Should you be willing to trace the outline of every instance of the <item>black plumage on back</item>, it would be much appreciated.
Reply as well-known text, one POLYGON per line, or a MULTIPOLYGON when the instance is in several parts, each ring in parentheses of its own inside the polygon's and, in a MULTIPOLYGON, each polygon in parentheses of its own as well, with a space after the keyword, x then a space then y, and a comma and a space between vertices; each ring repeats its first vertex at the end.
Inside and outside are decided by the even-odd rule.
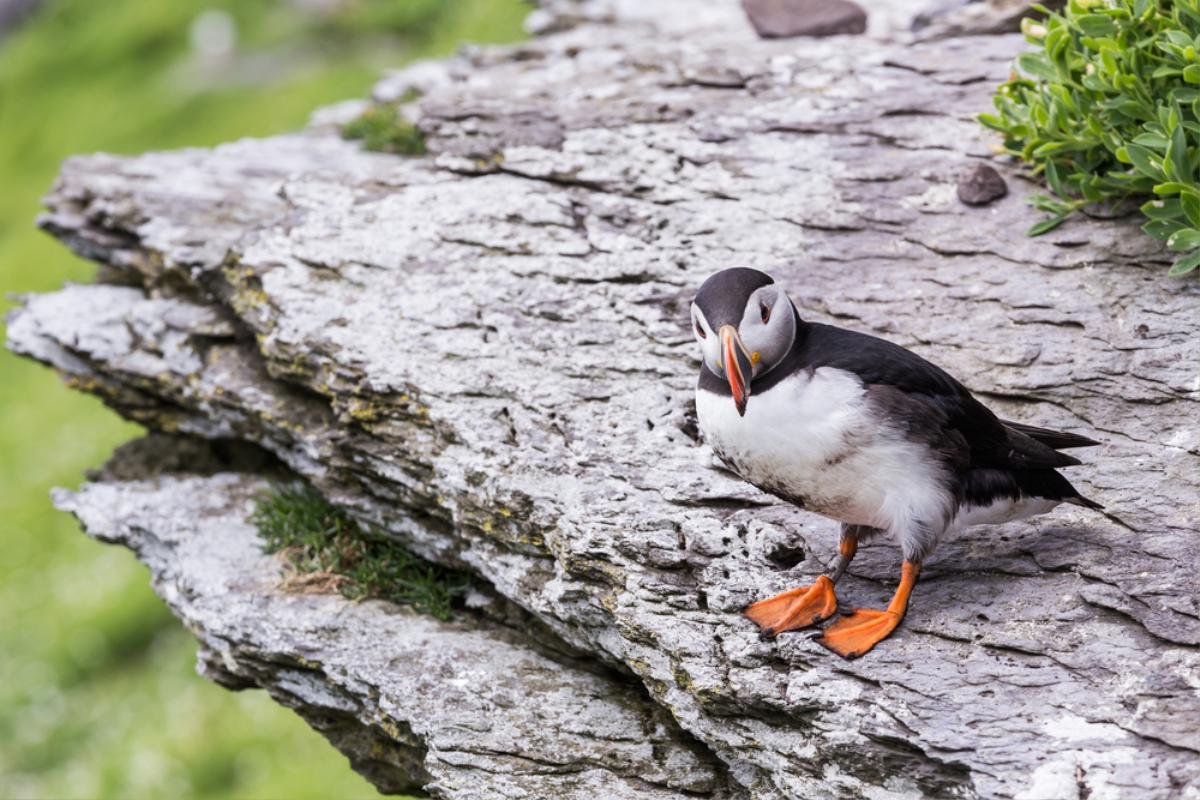
MULTIPOLYGON (((959 382, 939 367, 901 346, 869 335, 815 323, 806 323, 789 360, 795 358, 795 367, 814 369, 827 366, 854 373, 867 385, 879 384, 894 387, 909 394, 920 395, 945 414, 947 425, 961 433, 969 447, 969 466, 1020 469, 1044 469, 1076 465, 1082 462, 1072 456, 1057 451, 1056 446, 1075 447, 1096 444, 1084 437, 1017 424, 1006 424, 980 402, 959 382)), ((760 391, 756 381, 753 389, 760 391)))

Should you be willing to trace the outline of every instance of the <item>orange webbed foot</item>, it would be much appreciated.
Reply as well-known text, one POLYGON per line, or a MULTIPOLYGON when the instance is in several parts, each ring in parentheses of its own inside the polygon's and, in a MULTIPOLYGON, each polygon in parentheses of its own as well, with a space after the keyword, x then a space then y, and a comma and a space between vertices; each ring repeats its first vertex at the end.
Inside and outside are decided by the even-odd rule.
POLYGON ((758 625, 763 639, 770 639, 785 631, 800 629, 816 624, 832 616, 837 611, 837 600, 832 580, 822 574, 811 586, 794 589, 754 603, 745 609, 745 615, 758 625))
POLYGON ((854 659, 863 655, 894 631, 906 613, 910 596, 920 570, 920 562, 905 559, 902 566, 900 583, 886 610, 857 608, 826 628, 820 635, 812 637, 821 645, 846 659, 854 659))
POLYGON ((863 608, 857 608, 825 629, 819 636, 813 637, 819 644, 848 660, 860 657, 893 632, 901 621, 902 615, 892 611, 863 608))

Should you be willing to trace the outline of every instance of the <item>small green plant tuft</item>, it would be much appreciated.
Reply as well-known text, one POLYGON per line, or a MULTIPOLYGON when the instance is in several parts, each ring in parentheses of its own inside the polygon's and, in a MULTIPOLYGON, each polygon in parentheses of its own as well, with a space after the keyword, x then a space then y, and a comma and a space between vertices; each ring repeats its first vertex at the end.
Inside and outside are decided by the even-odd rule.
POLYGON ((282 554, 291 572, 287 584, 291 588, 313 591, 338 591, 348 599, 377 598, 409 606, 443 620, 451 618, 453 605, 471 588, 468 574, 424 561, 377 531, 365 531, 344 511, 332 505, 310 488, 280 485, 261 494, 251 519, 264 542, 264 552, 282 554))
POLYGON ((1029 163, 1043 176, 1052 195, 1036 195, 1031 202, 1050 216, 1031 227, 1028 235, 1045 234, 1085 207, 1117 207, 1137 201, 1148 220, 1142 229, 1180 254, 1168 274, 1184 275, 1200 265, 1200 72, 1200 9, 1196 0, 1071 0, 1060 14, 1035 5, 1046 17, 1042 22, 1024 21, 1023 34, 1039 49, 1019 55, 1013 76, 998 88, 994 98, 996 113, 979 115, 980 123, 1003 134, 1005 151, 1029 163))
POLYGON ((426 154, 425 139, 418 129, 400 113, 399 108, 393 104, 377 104, 369 107, 356 118, 345 124, 342 129, 343 138, 361 140, 366 150, 414 156, 426 154))

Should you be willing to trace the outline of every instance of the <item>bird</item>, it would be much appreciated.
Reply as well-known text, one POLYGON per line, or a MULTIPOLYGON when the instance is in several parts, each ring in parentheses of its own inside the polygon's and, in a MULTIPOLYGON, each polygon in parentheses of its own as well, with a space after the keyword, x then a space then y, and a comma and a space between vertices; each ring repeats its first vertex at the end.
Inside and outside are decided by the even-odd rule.
POLYGON ((825 622, 839 611, 835 587, 856 554, 860 542, 885 535, 899 545, 902 559, 898 588, 886 609, 858 608, 842 614, 813 638, 825 648, 847 659, 861 657, 894 631, 904 617, 923 564, 946 534, 972 525, 1001 523, 1042 514, 1063 503, 1099 510, 1102 505, 1081 495, 1058 470, 1082 463, 1064 449, 1099 445, 1088 437, 1000 419, 945 370, 903 347, 875 336, 805 320, 782 287, 767 273, 743 266, 716 271, 701 284, 691 305, 691 322, 702 360, 695 395, 697 422, 702 436, 726 467, 749 483, 785 501, 841 523, 837 561, 814 582, 750 604, 744 612, 765 639, 825 622))

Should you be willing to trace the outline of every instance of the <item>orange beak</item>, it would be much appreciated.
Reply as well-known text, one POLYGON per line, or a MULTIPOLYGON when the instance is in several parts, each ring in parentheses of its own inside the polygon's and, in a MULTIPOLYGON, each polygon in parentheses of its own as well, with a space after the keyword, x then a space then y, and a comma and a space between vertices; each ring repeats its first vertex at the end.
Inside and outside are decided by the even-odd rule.
POLYGON ((750 390, 749 382, 746 376, 752 376, 753 364, 735 328, 731 325, 723 325, 720 330, 723 365, 734 401, 740 416, 744 416, 750 390))

